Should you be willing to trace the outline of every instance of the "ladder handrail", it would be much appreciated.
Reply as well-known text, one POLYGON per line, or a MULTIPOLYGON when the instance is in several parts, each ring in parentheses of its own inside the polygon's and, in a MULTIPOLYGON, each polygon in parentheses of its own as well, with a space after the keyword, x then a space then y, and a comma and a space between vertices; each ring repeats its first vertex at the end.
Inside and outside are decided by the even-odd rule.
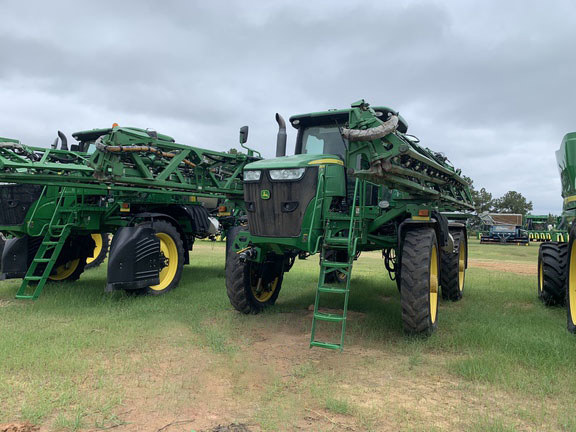
MULTIPOLYGON (((315 220, 316 212, 318 205, 319 200, 323 202, 324 198, 324 194, 322 193, 324 185, 325 177, 325 171, 321 168, 320 172, 315 198, 310 226, 308 236, 308 250, 311 250, 311 238, 315 220)), ((316 243, 317 247, 319 244, 319 240, 316 243)))

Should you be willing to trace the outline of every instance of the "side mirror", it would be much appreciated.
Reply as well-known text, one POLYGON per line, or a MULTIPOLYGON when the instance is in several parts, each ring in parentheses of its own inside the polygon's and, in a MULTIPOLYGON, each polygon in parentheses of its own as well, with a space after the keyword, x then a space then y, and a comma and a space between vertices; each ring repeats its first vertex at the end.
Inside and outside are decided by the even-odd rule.
POLYGON ((244 144, 246 143, 248 139, 248 134, 249 128, 248 126, 244 126, 240 128, 239 135, 239 140, 240 144, 244 144))

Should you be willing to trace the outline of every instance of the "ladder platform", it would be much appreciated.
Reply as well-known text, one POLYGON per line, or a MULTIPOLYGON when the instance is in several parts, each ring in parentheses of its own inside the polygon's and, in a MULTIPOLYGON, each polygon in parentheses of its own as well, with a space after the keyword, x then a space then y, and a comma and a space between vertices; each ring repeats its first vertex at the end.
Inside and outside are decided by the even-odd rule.
POLYGON ((338 344, 325 342, 317 341, 313 341, 310 343, 310 347, 318 347, 330 349, 335 350, 342 350, 342 345, 338 344))
POLYGON ((346 320, 346 318, 345 317, 341 315, 328 313, 317 312, 315 313, 314 314, 314 318, 318 320, 330 322, 342 322, 346 320))
POLYGON ((336 288, 325 286, 321 286, 317 288, 319 292, 327 293, 342 294, 349 292, 349 290, 345 288, 336 288))

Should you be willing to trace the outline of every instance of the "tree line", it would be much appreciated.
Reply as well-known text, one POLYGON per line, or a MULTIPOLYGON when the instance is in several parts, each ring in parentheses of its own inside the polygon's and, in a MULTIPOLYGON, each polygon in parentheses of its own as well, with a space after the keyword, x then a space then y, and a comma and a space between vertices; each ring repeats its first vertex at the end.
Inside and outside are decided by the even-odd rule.
POLYGON ((489 192, 483 187, 478 190, 474 189, 473 182, 469 177, 464 176, 465 180, 469 182, 471 193, 476 211, 477 215, 484 212, 495 213, 508 213, 521 214, 524 216, 528 213, 533 210, 533 205, 532 201, 528 201, 522 194, 516 191, 509 191, 499 198, 493 198, 493 194, 489 192))

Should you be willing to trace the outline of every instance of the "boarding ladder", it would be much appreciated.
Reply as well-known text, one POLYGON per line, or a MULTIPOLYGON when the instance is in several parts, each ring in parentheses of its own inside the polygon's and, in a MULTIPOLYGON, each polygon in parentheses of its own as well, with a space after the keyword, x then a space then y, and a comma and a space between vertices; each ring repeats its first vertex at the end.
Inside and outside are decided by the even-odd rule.
MULTIPOLYGON (((326 222, 325 235, 320 258, 320 271, 316 293, 314 308, 310 343, 310 347, 319 347, 341 351, 343 348, 346 325, 348 304, 352 269, 357 250, 358 234, 360 226, 360 216, 358 212, 357 200, 359 191, 359 179, 355 181, 353 204, 349 215, 339 215, 333 214, 328 216, 326 222), (340 325, 340 337, 339 342, 329 342, 316 340, 316 326, 318 321, 323 321, 340 325), (320 311, 322 299, 325 294, 343 295, 342 313, 328 313, 320 311), (327 275, 335 273, 334 279, 339 272, 346 277, 344 287, 327 283, 327 275), (346 251, 347 261, 327 260, 327 251, 346 251), (349 222, 347 233, 337 226, 342 226, 342 222, 349 222)), ((332 255, 337 259, 337 253, 332 255)))

